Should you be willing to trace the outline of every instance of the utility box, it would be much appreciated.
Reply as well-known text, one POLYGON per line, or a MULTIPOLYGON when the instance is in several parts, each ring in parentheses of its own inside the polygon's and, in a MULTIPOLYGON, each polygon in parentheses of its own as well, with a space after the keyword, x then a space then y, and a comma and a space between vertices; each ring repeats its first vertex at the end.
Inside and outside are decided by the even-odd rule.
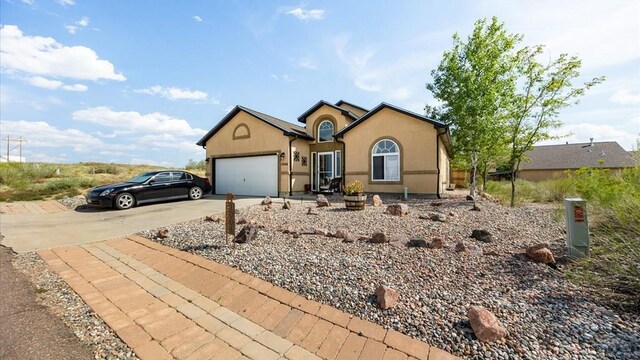
POLYGON ((586 201, 580 198, 565 198, 565 215, 567 226, 567 242, 568 254, 570 258, 582 258, 590 256, 589 242, 589 234, 587 210, 587 205, 586 201))

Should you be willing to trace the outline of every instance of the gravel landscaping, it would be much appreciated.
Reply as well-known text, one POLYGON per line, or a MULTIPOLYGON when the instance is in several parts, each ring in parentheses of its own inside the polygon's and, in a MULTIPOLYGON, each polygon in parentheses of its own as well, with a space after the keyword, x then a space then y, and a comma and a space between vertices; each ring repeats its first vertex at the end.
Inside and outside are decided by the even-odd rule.
MULTIPOLYGON (((481 211, 470 211, 472 206, 459 191, 448 198, 440 200, 416 199, 407 201, 410 213, 402 217, 385 214, 386 204, 399 202, 393 198, 383 198, 385 205, 378 207, 368 206, 362 211, 347 211, 339 197, 330 198, 332 207, 316 208, 315 203, 294 201, 290 210, 281 209, 282 199, 266 211, 264 205, 241 209, 236 216, 263 226, 254 242, 233 245, 225 241, 223 222, 198 220, 166 227, 170 234, 164 239, 157 238, 158 228, 139 234, 166 245, 193 252, 210 259, 230 265, 299 294, 412 336, 465 358, 528 359, 628 359, 640 357, 638 315, 617 312, 600 305, 581 288, 573 285, 564 278, 562 271, 528 259, 524 253, 528 246, 547 242, 561 265, 565 251, 563 225, 552 206, 533 204, 513 209, 485 200, 477 202, 481 211), (479 342, 470 327, 467 310, 470 305, 480 305, 491 311, 508 331, 507 338, 497 344, 479 342), (376 303, 374 292, 378 285, 387 285, 400 293, 398 306, 382 311, 376 303), (422 238, 429 242, 437 236, 448 245, 440 249, 405 247, 406 239, 422 238), (332 233, 339 229, 347 229, 355 241, 350 243, 334 237, 312 234, 326 230, 332 233), (376 244, 363 240, 377 231, 400 241, 376 244), (485 243, 469 238, 475 229, 488 230, 494 241, 485 243), (466 251, 458 252, 453 248, 460 240, 466 243, 466 251), (309 207, 318 214, 308 215, 309 207)), ((235 225, 238 232, 243 225, 235 225)))
POLYGON ((134 360, 138 358, 132 351, 112 330, 98 315, 94 313, 74 291, 56 274, 50 270, 45 262, 34 252, 17 254, 14 258, 13 266, 26 275, 35 285, 37 289, 37 301, 48 307, 52 312, 62 318, 64 322, 83 343, 89 345, 95 354, 95 359, 117 359, 134 360))

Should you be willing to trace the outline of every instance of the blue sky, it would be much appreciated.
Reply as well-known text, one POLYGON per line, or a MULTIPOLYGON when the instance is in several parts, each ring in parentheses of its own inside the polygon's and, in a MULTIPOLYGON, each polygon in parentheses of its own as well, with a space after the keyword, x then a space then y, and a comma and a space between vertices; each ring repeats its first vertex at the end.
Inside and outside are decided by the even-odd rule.
POLYGON ((579 104, 560 114, 565 126, 556 133, 572 135, 556 142, 617 141, 630 151, 640 136, 640 1, 454 1, 448 2, 406 1, 324 1, 288 2, 264 1, 163 1, 0 0, 1 39, 0 126, 1 138, 22 136, 27 140, 22 151, 27 161, 64 162, 93 161, 182 166, 190 159, 204 159, 204 150, 194 144, 237 103, 291 122, 320 99, 334 102, 343 99, 369 109, 384 101, 422 114, 424 105, 435 101, 425 87, 444 50, 451 48, 451 35, 458 31, 465 39, 477 18, 497 16, 511 32, 524 34, 526 44, 545 44, 550 59, 565 51, 583 58, 582 80, 605 74, 608 81, 589 91, 579 104))

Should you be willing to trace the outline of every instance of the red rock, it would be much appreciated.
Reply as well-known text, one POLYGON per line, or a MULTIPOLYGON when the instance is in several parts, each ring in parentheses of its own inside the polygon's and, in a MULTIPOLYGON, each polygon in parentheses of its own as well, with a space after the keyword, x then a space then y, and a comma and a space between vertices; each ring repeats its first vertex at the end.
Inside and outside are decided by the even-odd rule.
POLYGON ((433 239, 429 245, 430 248, 434 249, 438 249, 442 248, 446 246, 444 239, 440 238, 441 237, 437 237, 433 239))
POLYGON ((383 285, 379 285, 376 290, 375 293, 377 300, 377 302, 381 309, 386 310, 394 307, 397 305, 399 294, 396 290, 383 285))
POLYGON ((397 216, 403 216, 407 215, 409 211, 408 206, 408 205, 403 203, 401 204, 389 205, 384 213, 397 216))
POLYGON ((500 323, 496 317, 488 310, 480 306, 470 306, 468 309, 468 315, 471 326, 476 336, 480 341, 487 342, 495 342, 504 339, 508 332, 500 323))
POLYGON ((372 234, 370 241, 372 243, 384 243, 388 242, 387 236, 383 233, 377 232, 379 233, 376 233, 372 234))
POLYGON ((169 235, 169 230, 167 229, 160 229, 159 231, 158 229, 157 236, 158 238, 162 238, 163 239, 168 237, 169 235))
POLYGON ((554 256, 551 250, 549 249, 547 244, 538 244, 528 248, 526 251, 526 255, 534 261, 546 264, 554 264, 555 260, 554 256))

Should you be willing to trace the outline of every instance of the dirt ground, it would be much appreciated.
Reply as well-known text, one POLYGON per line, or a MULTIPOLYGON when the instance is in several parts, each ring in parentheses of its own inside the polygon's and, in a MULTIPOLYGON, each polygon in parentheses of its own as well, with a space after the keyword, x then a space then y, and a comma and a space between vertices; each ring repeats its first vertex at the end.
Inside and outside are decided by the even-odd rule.
POLYGON ((13 252, 8 247, 0 246, 0 301, 0 359, 93 359, 93 353, 88 347, 84 346, 65 324, 45 307, 36 302, 36 288, 23 274, 12 267, 13 252))

